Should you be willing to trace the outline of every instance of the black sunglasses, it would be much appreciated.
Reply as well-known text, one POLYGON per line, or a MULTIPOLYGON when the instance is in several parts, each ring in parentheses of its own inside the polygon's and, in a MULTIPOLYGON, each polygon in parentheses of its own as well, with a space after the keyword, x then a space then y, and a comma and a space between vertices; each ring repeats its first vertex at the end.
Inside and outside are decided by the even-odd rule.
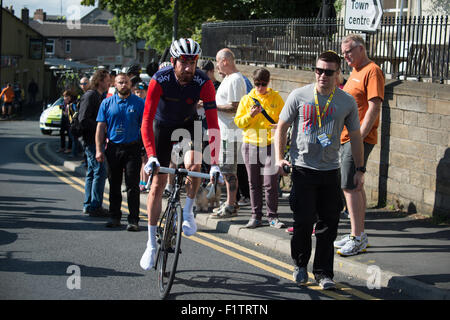
POLYGON ((317 68, 316 66, 315 71, 318 75, 323 75, 321 74, 325 73, 325 75, 329 77, 333 75, 336 71, 336 70, 327 69, 317 68))
POLYGON ((266 87, 268 84, 268 82, 255 82, 254 85, 255 83, 255 87, 257 87, 261 86, 266 87))

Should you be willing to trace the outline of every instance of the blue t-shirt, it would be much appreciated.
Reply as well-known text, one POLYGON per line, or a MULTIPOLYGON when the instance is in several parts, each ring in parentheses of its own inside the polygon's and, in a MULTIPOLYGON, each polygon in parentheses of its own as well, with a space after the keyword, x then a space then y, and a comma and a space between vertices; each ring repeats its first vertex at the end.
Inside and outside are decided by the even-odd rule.
MULTIPOLYGON (((209 79, 208 77, 204 72, 197 68, 195 72, 193 80, 188 84, 182 87, 175 78, 174 70, 172 66, 168 66, 159 70, 153 77, 162 88, 162 93, 155 116, 156 119, 167 125, 178 125, 195 120, 197 116, 197 103, 200 99, 201 92, 205 84, 209 79)), ((208 102, 208 108, 215 108, 215 102, 208 102)))
POLYGON ((114 143, 130 143, 140 139, 140 130, 144 108, 144 100, 133 94, 131 94, 125 99, 121 99, 117 93, 106 99, 101 103, 97 117, 97 122, 105 122, 107 125, 107 136, 110 141, 114 143))

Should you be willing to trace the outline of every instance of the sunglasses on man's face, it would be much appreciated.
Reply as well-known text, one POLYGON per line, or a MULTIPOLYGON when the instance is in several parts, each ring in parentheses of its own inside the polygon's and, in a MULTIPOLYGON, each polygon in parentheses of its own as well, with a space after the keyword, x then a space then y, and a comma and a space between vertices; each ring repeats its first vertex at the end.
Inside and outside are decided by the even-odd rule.
POLYGON ((261 87, 259 86, 266 87, 268 84, 268 82, 255 82, 254 85, 255 83, 255 87, 261 87))
POLYGON ((199 55, 181 55, 178 59, 183 63, 190 61, 197 61, 199 59, 199 55))
POLYGON ((87 85, 89 83, 86 82, 82 82, 84 83, 80 83, 80 85, 87 85))
POLYGON ((319 75, 323 75, 321 74, 325 73, 325 76, 329 77, 333 75, 336 71, 336 70, 327 69, 317 68, 316 66, 315 71, 315 73, 319 75))

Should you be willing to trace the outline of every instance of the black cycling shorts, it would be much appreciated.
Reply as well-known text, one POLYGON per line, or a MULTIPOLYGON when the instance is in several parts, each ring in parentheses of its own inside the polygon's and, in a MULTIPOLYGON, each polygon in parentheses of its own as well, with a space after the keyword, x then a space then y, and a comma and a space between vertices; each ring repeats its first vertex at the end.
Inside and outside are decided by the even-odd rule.
POLYGON ((155 138, 156 156, 159 162, 162 167, 169 167, 170 162, 172 154, 172 149, 173 145, 185 139, 190 143, 191 150, 195 150, 194 149, 195 144, 191 142, 194 138, 194 121, 187 122, 182 125, 174 126, 168 126, 160 121, 155 119, 153 122, 153 129, 155 138), (177 129, 181 129, 177 131, 177 129))

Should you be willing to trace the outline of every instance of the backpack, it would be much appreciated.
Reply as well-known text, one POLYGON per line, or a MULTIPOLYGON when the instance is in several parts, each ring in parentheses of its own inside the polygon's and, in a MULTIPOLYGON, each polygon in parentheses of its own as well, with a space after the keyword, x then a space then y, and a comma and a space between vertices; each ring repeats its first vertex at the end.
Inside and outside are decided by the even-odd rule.
POLYGON ((72 118, 72 121, 70 125, 70 129, 69 129, 71 133, 74 137, 81 137, 83 132, 81 125, 78 118, 79 114, 79 112, 75 112, 72 118))

